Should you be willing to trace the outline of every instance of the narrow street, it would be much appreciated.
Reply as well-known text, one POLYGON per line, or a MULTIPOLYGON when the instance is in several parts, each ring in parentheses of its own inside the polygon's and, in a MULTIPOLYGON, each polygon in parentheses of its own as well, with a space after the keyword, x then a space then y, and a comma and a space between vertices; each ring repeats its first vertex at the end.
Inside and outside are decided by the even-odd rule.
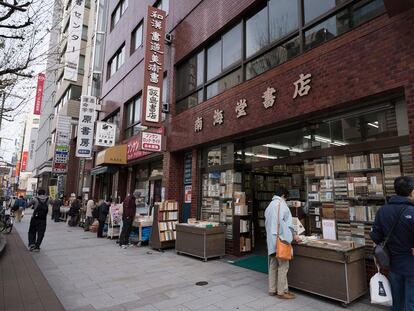
MULTIPOLYGON (((213 260, 205 263, 193 258, 176 255, 173 250, 160 253, 145 247, 134 247, 124 250, 119 249, 114 241, 106 239, 97 239, 94 233, 85 232, 80 228, 72 228, 63 223, 48 222, 48 226, 42 248, 40 253, 31 254, 66 310, 79 311, 109 310, 113 311, 198 310, 208 311, 215 310, 286 310, 317 311, 344 310, 339 304, 302 293, 293 301, 284 301, 267 295, 267 275, 234 266, 223 260, 213 260), (195 282, 208 281, 208 286, 196 286, 195 282)), ((21 223, 17 223, 15 226, 25 244, 30 215, 26 215, 21 223)), ((366 300, 349 305, 348 310, 381 310, 369 305, 366 300)))

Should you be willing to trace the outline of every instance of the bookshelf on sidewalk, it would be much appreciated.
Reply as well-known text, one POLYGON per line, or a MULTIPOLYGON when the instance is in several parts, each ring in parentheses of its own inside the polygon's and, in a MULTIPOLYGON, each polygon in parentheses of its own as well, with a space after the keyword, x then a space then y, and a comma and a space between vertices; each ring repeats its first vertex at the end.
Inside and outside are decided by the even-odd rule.
POLYGON ((176 233, 176 226, 178 222, 178 203, 172 200, 168 200, 160 203, 155 203, 153 217, 153 223, 150 241, 150 247, 154 249, 160 250, 175 247, 176 233))

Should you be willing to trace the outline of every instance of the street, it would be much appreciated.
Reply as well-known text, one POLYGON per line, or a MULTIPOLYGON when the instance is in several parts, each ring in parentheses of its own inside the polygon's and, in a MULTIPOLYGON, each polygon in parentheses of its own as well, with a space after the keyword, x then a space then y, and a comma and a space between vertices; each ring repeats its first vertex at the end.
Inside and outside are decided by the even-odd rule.
MULTIPOLYGON (((299 292, 295 301, 286 301, 267 295, 267 275, 237 267, 228 263, 226 258, 222 260, 212 260, 206 263, 190 257, 176 255, 173 250, 161 253, 146 247, 133 247, 123 250, 119 248, 115 242, 107 239, 97 239, 94 233, 84 231, 80 228, 69 227, 64 223, 54 223, 49 220, 46 234, 40 252, 31 254, 66 310, 79 311, 109 310, 113 311, 198 310, 208 311, 217 310, 284 310, 317 311, 344 310, 340 304, 299 292), (209 282, 207 286, 196 286, 195 283, 201 281, 209 282)), ((16 223, 15 226, 25 244, 27 240, 27 233, 30 215, 26 215, 21 223, 16 223)), ((349 306, 347 310, 381 310, 363 299, 349 306)))

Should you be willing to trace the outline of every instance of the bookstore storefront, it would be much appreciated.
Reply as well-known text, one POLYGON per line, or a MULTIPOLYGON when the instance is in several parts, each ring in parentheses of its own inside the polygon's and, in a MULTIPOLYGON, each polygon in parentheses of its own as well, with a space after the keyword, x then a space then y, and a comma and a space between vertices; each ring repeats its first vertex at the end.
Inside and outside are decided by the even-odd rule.
POLYGON ((396 176, 413 174, 412 159, 408 136, 409 132, 406 106, 403 98, 399 95, 379 102, 359 105, 357 109, 338 111, 294 124, 212 147, 205 148, 201 153, 200 166, 201 197, 198 214, 199 218, 222 223, 226 226, 226 240, 227 252, 237 255, 253 252, 260 254, 266 254, 266 240, 264 212, 270 201, 277 186, 282 185, 288 188, 290 195, 288 202, 294 216, 298 217, 304 225, 307 235, 323 235, 324 224, 326 220, 334 223, 334 238, 364 246, 367 256, 372 255, 373 243, 368 236, 377 210, 393 193, 393 181, 396 176), (236 191, 246 196, 246 208, 240 207, 234 200, 236 191))

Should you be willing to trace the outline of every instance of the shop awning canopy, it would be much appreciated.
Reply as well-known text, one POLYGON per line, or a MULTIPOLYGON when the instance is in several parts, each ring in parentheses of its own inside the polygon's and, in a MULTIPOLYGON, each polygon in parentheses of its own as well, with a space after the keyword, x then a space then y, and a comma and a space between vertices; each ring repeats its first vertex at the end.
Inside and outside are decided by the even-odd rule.
POLYGON ((99 175, 107 173, 115 173, 117 170, 117 168, 113 166, 99 166, 101 167, 96 167, 91 170, 91 175, 99 175))
POLYGON ((111 147, 104 150, 98 153, 96 159, 96 166, 105 165, 123 165, 127 164, 127 145, 120 145, 112 147, 111 147))

